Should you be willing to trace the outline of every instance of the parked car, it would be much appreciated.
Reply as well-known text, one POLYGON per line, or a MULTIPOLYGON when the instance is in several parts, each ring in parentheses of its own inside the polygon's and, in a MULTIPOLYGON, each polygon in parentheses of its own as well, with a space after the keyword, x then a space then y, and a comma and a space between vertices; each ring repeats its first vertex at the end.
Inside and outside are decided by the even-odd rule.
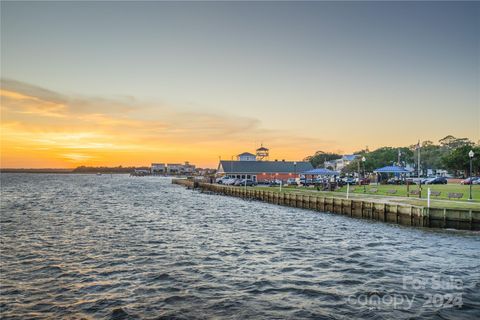
POLYGON ((356 179, 352 177, 345 177, 341 179, 342 183, 345 185, 347 184, 354 185, 357 183, 357 179, 356 179))
POLYGON ((421 180, 421 184, 429 184, 431 180, 432 182, 436 177, 429 176, 431 177, 424 178, 421 180))
POLYGON ((300 181, 300 185, 304 186, 308 186, 314 184, 314 180, 313 179, 309 179, 301 178, 300 181))
POLYGON ((480 179, 479 177, 470 177, 461 181, 461 184, 466 185, 474 184, 478 184, 478 182, 480 179))
POLYGON ((292 178, 288 178, 290 179, 287 179, 287 185, 297 186, 298 185, 296 179, 292 178))
POLYGON ((387 180, 387 184, 395 185, 399 185, 403 184, 403 180, 396 177, 392 177, 394 178, 391 178, 387 180))
POLYGON ((237 179, 234 184, 236 186, 254 186, 258 184, 254 181, 250 179, 237 179))
POLYGON ((223 184, 226 185, 234 185, 235 183, 238 179, 232 178, 231 179, 227 179, 223 181, 223 184))
POLYGON ((224 181, 228 180, 230 178, 225 177, 222 177, 218 178, 214 181, 219 184, 224 184, 224 181))
POLYGON ((447 178, 443 177, 436 177, 436 178, 429 180, 424 184, 447 184, 447 178))
POLYGON ((275 179, 270 181, 269 181, 268 185, 271 186, 279 186, 281 184, 281 180, 275 179))

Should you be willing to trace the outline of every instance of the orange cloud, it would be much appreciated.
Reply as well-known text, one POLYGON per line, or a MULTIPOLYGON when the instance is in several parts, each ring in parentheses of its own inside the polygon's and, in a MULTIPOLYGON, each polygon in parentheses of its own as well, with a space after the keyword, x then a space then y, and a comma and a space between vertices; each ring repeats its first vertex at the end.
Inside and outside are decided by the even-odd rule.
POLYGON ((265 141, 272 148, 274 158, 301 159, 319 149, 332 147, 333 143, 319 139, 306 138, 285 130, 265 130, 258 119, 239 117, 232 114, 214 114, 190 111, 180 106, 173 106, 157 103, 141 103, 129 97, 112 99, 93 97, 67 96, 45 89, 11 80, 2 80, 1 101, 2 126, 1 139, 1 167, 74 167, 80 165, 147 165, 152 162, 178 162, 188 160, 201 166, 215 167, 219 156, 225 159, 244 151, 253 151, 255 141, 265 141))

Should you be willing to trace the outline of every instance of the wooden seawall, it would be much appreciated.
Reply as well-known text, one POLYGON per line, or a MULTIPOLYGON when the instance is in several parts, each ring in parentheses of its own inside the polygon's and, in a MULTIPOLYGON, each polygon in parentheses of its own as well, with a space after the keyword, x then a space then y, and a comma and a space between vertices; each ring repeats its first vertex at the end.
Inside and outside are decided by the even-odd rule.
POLYGON ((480 230, 480 211, 474 210, 428 208, 404 204, 392 204, 372 201, 368 200, 350 199, 331 197, 320 195, 289 192, 280 192, 250 188, 228 186, 198 182, 192 180, 182 179, 173 179, 171 183, 182 185, 189 188, 220 194, 254 200, 262 201, 274 204, 307 209, 324 212, 335 213, 357 218, 371 219, 386 222, 409 226, 443 228, 452 228, 466 230, 480 230))

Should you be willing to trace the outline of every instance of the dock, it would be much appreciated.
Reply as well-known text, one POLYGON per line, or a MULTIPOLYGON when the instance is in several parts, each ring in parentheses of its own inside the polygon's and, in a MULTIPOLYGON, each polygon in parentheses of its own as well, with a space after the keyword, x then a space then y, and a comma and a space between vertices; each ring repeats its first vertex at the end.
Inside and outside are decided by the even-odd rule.
POLYGON ((355 199, 348 199, 337 197, 288 192, 280 192, 250 188, 221 185, 195 181, 187 179, 173 179, 172 183, 184 186, 191 189, 197 189, 201 191, 252 200, 261 201, 273 204, 305 209, 322 212, 339 214, 351 217, 374 220, 407 226, 433 228, 448 228, 462 230, 480 230, 480 210, 466 209, 430 208, 405 204, 398 204, 386 203, 379 201, 355 199))

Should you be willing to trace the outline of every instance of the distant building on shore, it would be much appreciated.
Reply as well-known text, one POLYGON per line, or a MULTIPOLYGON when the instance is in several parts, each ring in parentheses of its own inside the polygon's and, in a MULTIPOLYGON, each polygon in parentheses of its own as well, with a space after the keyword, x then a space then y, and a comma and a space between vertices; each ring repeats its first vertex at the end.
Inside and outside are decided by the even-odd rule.
POLYGON ((190 164, 187 160, 183 166, 183 173, 186 174, 193 174, 195 171, 195 165, 190 164))
POLYGON ((184 164, 176 163, 167 163, 166 165, 162 163, 152 163, 151 168, 151 173, 154 174, 178 175, 186 175, 193 174, 195 171, 195 165, 190 164, 189 162, 185 162, 184 164))
POLYGON ((166 172, 166 167, 165 163, 152 163, 151 166, 151 174, 154 175, 164 175, 166 172))

